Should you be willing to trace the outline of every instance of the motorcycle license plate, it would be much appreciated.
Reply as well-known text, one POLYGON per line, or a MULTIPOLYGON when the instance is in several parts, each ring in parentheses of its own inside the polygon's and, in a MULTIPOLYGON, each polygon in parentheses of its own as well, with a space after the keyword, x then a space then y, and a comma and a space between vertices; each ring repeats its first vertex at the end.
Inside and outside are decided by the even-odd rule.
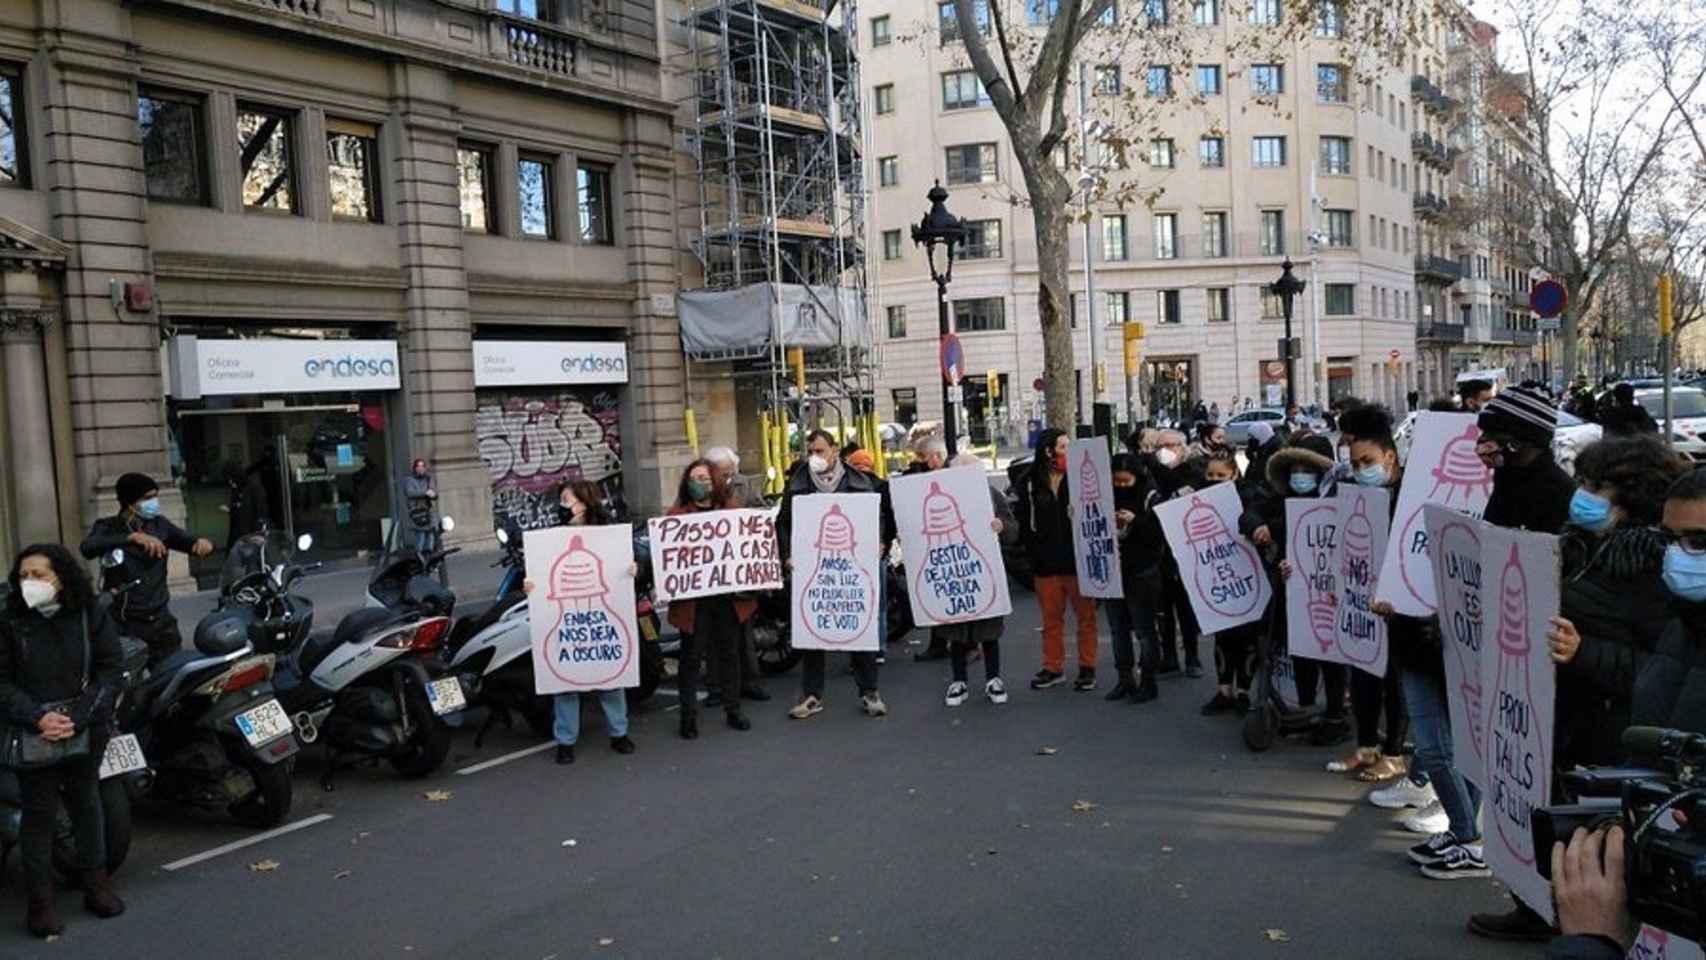
POLYGON ((287 713, 277 700, 269 700, 257 707, 237 715, 234 720, 250 745, 257 747, 292 732, 293 725, 287 713))
POLYGON ((466 700, 457 677, 451 677, 434 681, 427 686, 427 693, 430 705, 436 715, 443 715, 461 710, 466 706, 466 700))
POLYGON ((104 779, 146 768, 146 763, 143 752, 135 735, 127 734, 113 737, 107 745, 99 770, 99 778, 104 779))

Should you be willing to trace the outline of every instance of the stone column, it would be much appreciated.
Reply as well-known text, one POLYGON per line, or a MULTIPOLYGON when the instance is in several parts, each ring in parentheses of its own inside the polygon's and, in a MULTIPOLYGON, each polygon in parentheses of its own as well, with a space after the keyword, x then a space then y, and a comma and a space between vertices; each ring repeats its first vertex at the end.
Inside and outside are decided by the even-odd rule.
POLYGON ((10 445, 7 466, 16 512, 16 533, 20 545, 37 542, 55 542, 60 539, 57 484, 55 479, 50 407, 43 349, 43 328, 54 321, 52 315, 44 312, 0 310, 0 350, 4 356, 6 422, 10 445))

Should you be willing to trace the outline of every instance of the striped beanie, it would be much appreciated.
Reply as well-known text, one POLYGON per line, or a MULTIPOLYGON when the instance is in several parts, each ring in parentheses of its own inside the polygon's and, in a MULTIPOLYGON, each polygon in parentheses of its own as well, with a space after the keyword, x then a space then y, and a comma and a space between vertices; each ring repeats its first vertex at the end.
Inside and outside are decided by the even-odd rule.
POLYGON ((1552 443, 1557 421, 1557 412, 1547 397, 1537 389, 1519 386, 1499 392, 1479 413, 1478 426, 1484 432, 1495 433, 1532 446, 1549 447, 1552 443))

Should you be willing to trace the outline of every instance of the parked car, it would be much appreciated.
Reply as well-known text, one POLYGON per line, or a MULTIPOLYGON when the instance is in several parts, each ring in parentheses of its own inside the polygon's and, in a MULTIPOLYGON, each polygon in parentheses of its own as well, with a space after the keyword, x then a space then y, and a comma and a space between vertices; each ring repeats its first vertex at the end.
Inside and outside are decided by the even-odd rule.
POLYGON ((1282 430, 1286 412, 1282 408, 1264 407, 1239 412, 1230 418, 1223 424, 1227 437, 1227 442, 1235 448, 1243 447, 1249 441, 1249 428, 1259 422, 1266 422, 1278 432, 1282 430))
POLYGON ((1690 387, 1673 387, 1671 394, 1671 411, 1673 422, 1667 426, 1664 422, 1664 393, 1662 389, 1636 388, 1635 399, 1662 428, 1669 431, 1675 449, 1697 463, 1706 461, 1706 391, 1690 387))

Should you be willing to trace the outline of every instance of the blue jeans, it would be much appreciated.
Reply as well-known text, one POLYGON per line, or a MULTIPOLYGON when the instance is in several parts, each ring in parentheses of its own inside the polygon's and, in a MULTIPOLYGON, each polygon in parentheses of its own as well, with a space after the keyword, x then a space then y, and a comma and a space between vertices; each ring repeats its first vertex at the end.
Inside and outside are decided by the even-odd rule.
POLYGON ((414 530, 415 547, 417 552, 424 555, 432 552, 436 533, 434 529, 427 528, 414 530))
MULTIPOLYGON (((554 726, 555 741, 561 745, 572 746, 578 741, 580 722, 580 693, 560 693, 553 696, 554 726)), ((608 734, 613 739, 626 735, 628 723, 626 695, 625 690, 618 689, 593 692, 589 694, 598 698, 604 712, 608 734)))
POLYGON ((1459 842, 1478 841, 1480 836, 1477 820, 1480 804, 1480 792, 1457 772, 1453 765, 1453 742, 1445 690, 1441 677, 1401 669, 1400 678, 1404 692, 1410 730, 1415 746, 1413 778, 1419 773, 1433 784, 1437 796, 1450 821, 1450 831, 1459 842))

